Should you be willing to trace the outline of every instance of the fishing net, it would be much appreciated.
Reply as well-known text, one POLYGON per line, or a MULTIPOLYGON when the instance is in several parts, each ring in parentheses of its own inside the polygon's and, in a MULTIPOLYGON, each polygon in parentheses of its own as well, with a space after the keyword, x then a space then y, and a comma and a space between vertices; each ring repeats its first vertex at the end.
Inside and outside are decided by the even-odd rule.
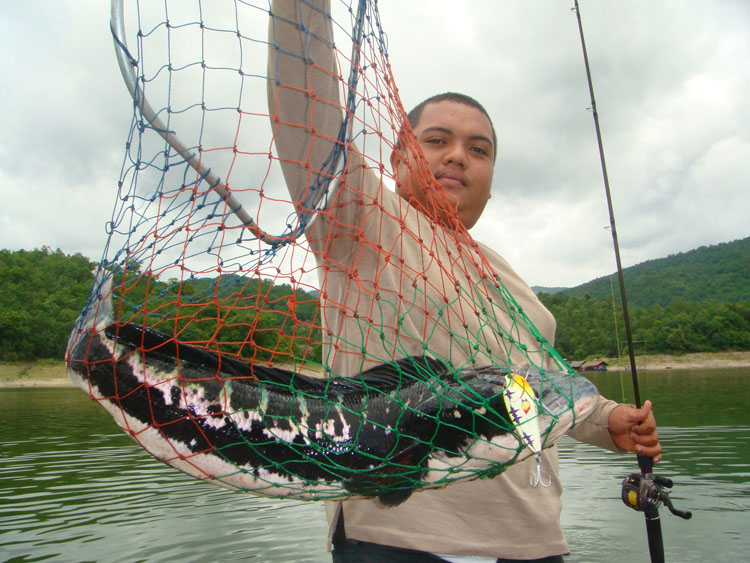
POLYGON ((498 474, 530 446, 501 398, 512 382, 509 374, 523 364, 538 377, 537 397, 550 385, 567 396, 540 437, 549 446, 551 424, 573 411, 572 373, 529 318, 493 264, 498 262, 469 236, 431 174, 408 123, 389 65, 387 43, 375 1, 277 2, 230 0, 193 1, 113 3, 113 32, 120 64, 135 102, 114 211, 106 226, 108 238, 90 299, 71 337, 68 354, 69 370, 82 375, 78 383, 111 412, 120 425, 156 457, 202 479, 258 494, 339 499, 353 494, 380 495, 498 474), (389 160, 394 151, 404 156, 425 185, 425 202, 398 197, 389 160), (569 378, 554 384, 544 375, 553 368, 569 378), (510 446, 498 445, 497 434, 517 437, 510 446), (494 369, 490 385, 483 370, 494 369), (507 448, 500 457, 486 451, 507 448))

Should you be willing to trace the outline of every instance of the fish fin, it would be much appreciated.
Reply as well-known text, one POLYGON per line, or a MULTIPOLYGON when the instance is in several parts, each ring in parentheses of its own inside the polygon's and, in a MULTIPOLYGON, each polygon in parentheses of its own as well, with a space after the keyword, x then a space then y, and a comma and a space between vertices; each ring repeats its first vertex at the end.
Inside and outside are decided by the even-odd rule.
POLYGON ((396 507, 407 500, 411 496, 414 491, 413 489, 400 489, 382 493, 377 496, 377 500, 383 507, 388 508, 396 507))
POLYGON ((371 471, 358 473, 343 482, 345 488, 352 493, 369 497, 375 497, 379 503, 385 507, 394 507, 408 499, 416 487, 414 483, 420 483, 426 472, 424 465, 430 450, 429 446, 421 442, 413 442, 395 454, 389 457, 386 462, 371 471))
POLYGON ((343 390, 360 390, 369 387, 386 391, 415 380, 420 381, 436 378, 443 378, 451 371, 443 362, 426 356, 412 356, 376 366, 354 377, 349 378, 343 377, 324 378, 308 376, 289 370, 241 361, 226 355, 220 355, 212 351, 180 342, 173 337, 150 328, 130 323, 119 324, 113 323, 105 328, 105 334, 132 349, 141 349, 152 358, 175 364, 179 361, 184 366, 194 366, 195 370, 181 369, 181 378, 186 379, 204 379, 215 375, 222 379, 248 379, 252 381, 292 387, 303 392, 320 393, 334 389, 343 390))
POLYGON ((326 379, 307 376, 285 369, 244 362, 227 355, 221 355, 213 351, 183 343, 168 335, 148 327, 144 327, 129 323, 108 325, 105 329, 106 335, 134 350, 141 349, 152 359, 157 359, 163 362, 177 365, 178 359, 181 366, 180 377, 184 380, 196 379, 203 380, 215 376, 224 380, 236 380, 241 383, 244 379, 249 383, 269 383, 281 386, 288 386, 304 392, 322 392, 329 387, 326 379))
POLYGON ((382 390, 387 390, 415 381, 424 381, 432 379, 444 379, 446 375, 453 372, 448 366, 439 360, 426 356, 411 356, 380 364, 361 373, 356 379, 368 387, 372 387, 382 390))
POLYGON ((386 392, 401 386, 407 385, 413 382, 445 377, 447 373, 452 373, 445 364, 438 360, 425 356, 412 356, 399 359, 393 362, 380 364, 352 377, 335 377, 327 378, 313 377, 283 370, 256 365, 253 370, 260 381, 268 381, 274 378, 274 382, 280 382, 280 378, 294 378, 293 386, 297 389, 306 391, 361 390, 372 388, 386 392))

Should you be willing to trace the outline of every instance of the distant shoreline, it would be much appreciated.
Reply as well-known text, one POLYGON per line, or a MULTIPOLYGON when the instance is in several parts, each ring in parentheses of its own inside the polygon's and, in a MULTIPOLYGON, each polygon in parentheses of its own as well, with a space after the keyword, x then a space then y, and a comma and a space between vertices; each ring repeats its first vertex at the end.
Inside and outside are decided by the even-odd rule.
MULTIPOLYGON (((750 368, 750 351, 736 352, 697 353, 678 356, 666 355, 636 356, 636 370, 657 371, 699 369, 750 368)), ((11 364, 0 364, 0 388, 55 387, 72 387, 73 385, 67 377, 63 361, 51 363, 47 362, 38 362, 11 364)), ((608 371, 621 371, 630 369, 628 357, 620 358, 601 358, 593 361, 604 360, 608 365, 608 371)))
MULTIPOLYGON (((750 368, 750 351, 726 351, 724 352, 702 353, 693 353, 681 355, 667 355, 661 354, 636 356, 636 370, 701 369, 742 368, 750 368)), ((600 358, 608 364, 608 370, 614 371, 625 370, 630 370, 629 358, 625 356, 621 358, 600 358)))
POLYGON ((44 361, 42 362, 37 362, 6 364, 0 364, 0 388, 50 387, 73 387, 72 382, 67 378, 64 361, 52 362, 44 361))

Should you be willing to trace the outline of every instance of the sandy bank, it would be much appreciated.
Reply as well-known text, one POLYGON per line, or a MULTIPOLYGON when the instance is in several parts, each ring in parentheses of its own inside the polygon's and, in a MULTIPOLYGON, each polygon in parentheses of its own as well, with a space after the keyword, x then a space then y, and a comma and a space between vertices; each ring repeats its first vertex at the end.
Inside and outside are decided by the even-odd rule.
MULTIPOLYGON (((680 355, 658 355, 636 356, 636 369, 641 370, 690 369, 750 368, 750 351, 730 351, 728 352, 704 353, 695 353, 680 355)), ((607 368, 611 370, 630 369, 629 360, 627 356, 620 359, 614 358, 602 358, 609 364, 607 368)))
POLYGON ((48 363, 13 364, 0 364, 0 388, 17 387, 67 387, 72 385, 66 374, 64 362, 48 363))

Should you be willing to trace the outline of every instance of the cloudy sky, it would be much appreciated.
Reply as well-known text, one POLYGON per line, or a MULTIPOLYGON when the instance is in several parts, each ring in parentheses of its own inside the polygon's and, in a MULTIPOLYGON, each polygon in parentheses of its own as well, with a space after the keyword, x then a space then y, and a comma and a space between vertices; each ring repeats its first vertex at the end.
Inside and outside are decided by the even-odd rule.
MULTIPOLYGON (((471 234, 503 253, 531 285, 572 286, 612 272, 615 268, 606 202, 579 36, 572 0, 521 2, 507 0, 427 1, 380 0, 380 13, 401 98, 408 108, 435 92, 459 90, 480 100, 492 116, 500 138, 493 193, 487 212, 471 234)), ((580 4, 599 113, 623 261, 626 266, 675 253, 750 236, 750 65, 750 4, 745 0, 682 1, 638 0, 581 0, 580 4)), ((104 222, 110 218, 133 107, 117 68, 110 32, 108 3, 103 0, 9 0, 0 13, 0 44, 6 56, 0 91, 4 119, 0 132, 0 249, 32 249, 45 245, 99 259, 105 242, 104 222)))

